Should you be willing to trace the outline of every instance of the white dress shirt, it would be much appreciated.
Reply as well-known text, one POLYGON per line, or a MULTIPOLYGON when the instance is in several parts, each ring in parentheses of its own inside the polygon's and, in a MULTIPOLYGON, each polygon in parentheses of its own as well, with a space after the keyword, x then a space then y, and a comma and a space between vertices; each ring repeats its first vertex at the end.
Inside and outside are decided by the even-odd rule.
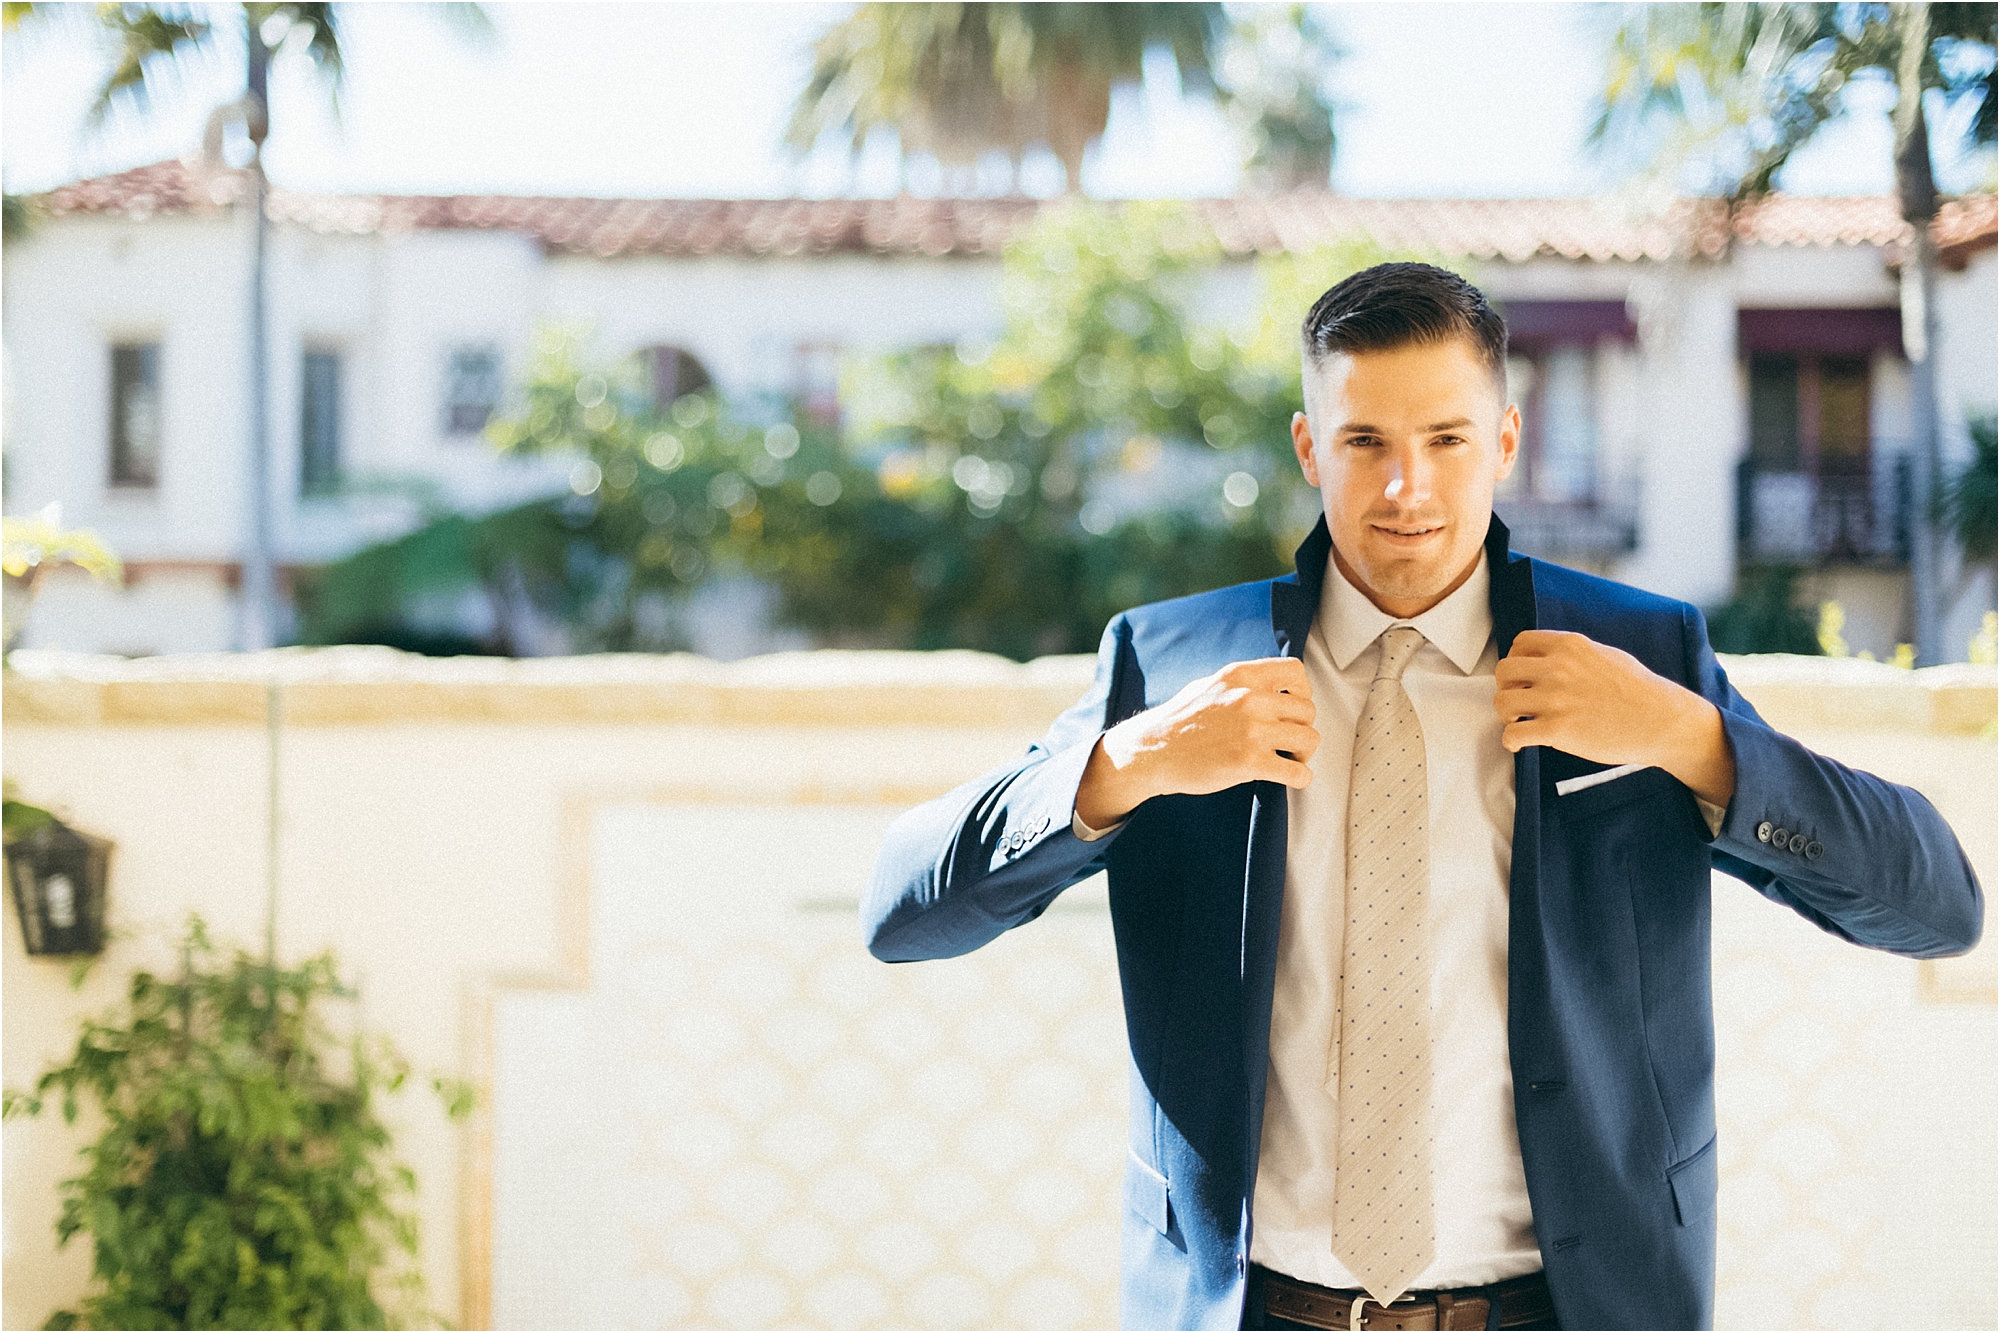
MULTIPOLYGON (((1414 625, 1426 638, 1401 679, 1424 731, 1430 828, 1431 1024, 1433 1043, 1433 1168, 1438 1204, 1435 1261, 1411 1283, 1412 1290, 1484 1285, 1541 1269, 1514 1120, 1507 1034, 1507 953, 1515 771, 1493 703, 1498 655, 1489 602, 1490 572, 1485 554, 1462 587, 1414 620, 1394 620, 1351 586, 1329 557, 1320 604, 1304 654, 1321 742, 1309 787, 1288 792, 1287 863, 1269 1046, 1268 1083, 1253 1211, 1253 1262, 1329 1288, 1361 1286, 1331 1252, 1338 1129, 1336 1094, 1327 1086, 1343 952, 1345 841, 1353 735, 1377 663, 1379 634, 1394 625, 1414 625)), ((1557 785, 1558 795, 1621 777, 1640 765, 1624 765, 1557 785)), ((1726 810, 1695 798, 1712 836, 1719 832, 1726 810)), ((1094 842, 1123 824, 1095 830, 1073 815, 1075 836, 1094 842)))
POLYGON ((1411 1283, 1412 1289, 1455 1288, 1499 1281, 1541 1269, 1515 1125, 1507 1037, 1507 937, 1514 794, 1513 766, 1493 704, 1497 655, 1489 603, 1489 572, 1484 554, 1472 577, 1439 604, 1412 620, 1396 620, 1374 606, 1329 560, 1319 609, 1304 654, 1321 742, 1309 787, 1289 791, 1287 861, 1271 1026, 1268 1084, 1253 1212, 1252 1260, 1268 1268, 1329 1287, 1361 1286, 1331 1252, 1339 1118, 1335 1093, 1327 1084, 1343 952, 1345 846, 1353 734, 1377 663, 1379 634, 1394 625, 1414 625, 1426 638, 1402 678, 1423 730, 1429 811, 1433 1164, 1437 1203, 1435 1261, 1411 1283))

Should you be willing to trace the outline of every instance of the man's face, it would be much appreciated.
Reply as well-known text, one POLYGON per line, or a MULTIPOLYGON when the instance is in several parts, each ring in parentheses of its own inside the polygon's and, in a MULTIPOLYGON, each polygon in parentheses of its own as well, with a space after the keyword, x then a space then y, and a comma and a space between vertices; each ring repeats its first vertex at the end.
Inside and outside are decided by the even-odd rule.
POLYGON ((1339 569, 1369 599, 1391 616, 1412 617, 1433 606, 1470 577, 1487 534, 1495 487, 1514 467, 1519 445, 1520 418, 1469 338, 1358 354, 1336 353, 1304 378, 1305 411, 1294 415, 1293 445, 1306 479, 1320 489, 1339 569))

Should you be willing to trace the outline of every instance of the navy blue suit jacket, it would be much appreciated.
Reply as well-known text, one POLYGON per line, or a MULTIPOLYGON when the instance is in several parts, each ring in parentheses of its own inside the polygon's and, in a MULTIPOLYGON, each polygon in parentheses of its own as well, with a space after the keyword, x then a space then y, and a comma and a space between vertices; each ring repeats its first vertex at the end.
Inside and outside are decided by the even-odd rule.
MULTIPOLYGON (((1721 833, 1712 839, 1689 790, 1655 768, 1557 797, 1555 783, 1605 767, 1549 748, 1517 754, 1508 959, 1508 1026, 1516 1121, 1537 1237, 1560 1322, 1569 1327, 1703 1328, 1712 1325, 1716 1181, 1710 958, 1710 868, 1720 868, 1843 939, 1920 958, 1964 952, 1980 935, 1981 887, 1949 827, 1922 795, 1823 758, 1766 726, 1725 679, 1695 608, 1511 552, 1497 517, 1488 536, 1493 618, 1502 656, 1524 628, 1572 630, 1621 649, 1719 706, 1739 776, 1721 833), (1767 823, 1787 831, 1782 841, 1757 837, 1767 823)), ((1097 734, 1232 661, 1303 652, 1331 546, 1323 519, 1289 576, 1137 608, 1115 618, 1105 632, 1092 689, 1022 758, 903 815, 891 828, 861 907, 867 947, 886 961, 955 957, 1040 914, 1065 886, 1106 869, 1130 1048, 1131 1108, 1123 1254, 1123 1321, 1134 1327, 1238 1327, 1242 1316, 1286 852, 1286 788, 1264 783, 1147 801, 1110 838, 1087 844, 1070 831, 1074 796, 1097 734)))

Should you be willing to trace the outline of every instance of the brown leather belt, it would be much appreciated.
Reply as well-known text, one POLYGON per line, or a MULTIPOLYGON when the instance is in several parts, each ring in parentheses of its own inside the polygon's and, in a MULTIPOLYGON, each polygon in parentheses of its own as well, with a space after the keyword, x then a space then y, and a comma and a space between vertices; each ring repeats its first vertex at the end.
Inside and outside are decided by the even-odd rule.
POLYGON ((1498 1328, 1522 1327, 1549 1321, 1555 1312, 1544 1274, 1540 1272, 1486 1286, 1440 1291, 1413 1291, 1389 1307, 1382 1306, 1358 1290, 1329 1289, 1260 1267, 1264 1311, 1269 1316, 1320 1329, 1374 1329, 1415 1330, 1488 1328, 1494 1303, 1499 1306, 1498 1328), (1354 1303, 1365 1298, 1358 1323, 1354 1319, 1354 1303))

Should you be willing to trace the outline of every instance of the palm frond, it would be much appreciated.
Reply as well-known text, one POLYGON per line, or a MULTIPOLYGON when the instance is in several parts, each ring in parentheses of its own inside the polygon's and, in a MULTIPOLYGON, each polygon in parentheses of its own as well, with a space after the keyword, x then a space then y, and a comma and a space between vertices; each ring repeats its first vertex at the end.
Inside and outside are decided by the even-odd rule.
POLYGON ((1074 175, 1085 144, 1103 133, 1112 83, 1140 78, 1147 47, 1164 44, 1173 51, 1186 87, 1213 92, 1213 61, 1228 29, 1220 4, 864 3, 815 42, 812 72, 791 111, 784 140, 797 152, 806 152, 828 131, 844 130, 856 152, 875 128, 894 128, 906 152, 929 151, 947 162, 970 163, 982 152, 997 148, 1016 158, 1032 143, 1048 143, 1074 175))
POLYGON ((423 7, 454 35, 474 45, 484 45, 497 40, 498 31, 483 5, 462 0, 446 0, 446 2, 428 4, 423 7))
POLYGON ((120 4, 98 5, 98 17, 117 43, 117 56, 89 109, 88 118, 92 124, 101 123, 121 96, 142 109, 148 105, 149 81, 163 65, 172 66, 207 40, 212 26, 189 9, 120 4))
POLYGON ((1993 414, 1972 417, 1967 424, 1974 453, 1942 491, 1942 516, 1970 562, 1992 562, 1996 554, 1996 529, 2000 529, 2000 502, 1995 501, 2000 477, 2000 455, 1996 455, 1996 423, 1993 414))
POLYGON ((341 35, 341 4, 323 3, 292 3, 268 6, 269 10, 290 19, 290 33, 282 40, 285 47, 302 38, 306 57, 319 77, 319 81, 327 96, 329 110, 336 124, 341 121, 346 70, 341 35))
MULTIPOLYGON (((1777 174, 1821 127, 1841 114, 1841 93, 1847 83, 1867 69, 1894 73, 1901 49, 1895 14, 1887 4, 1777 3, 1632 4, 1612 41, 1588 141, 1598 152, 1638 151, 1660 172, 1680 172, 1699 160, 1711 163, 1712 179, 1704 186, 1735 200, 1769 194, 1777 174)), ((1923 61, 1922 83, 1951 97, 1981 97, 1968 135, 1975 143, 1992 143, 1995 123, 1994 69, 1989 60, 1940 61, 1940 48, 1966 44, 1990 52, 1994 40, 1995 6, 1951 3, 1929 6, 1935 42, 1923 61)))
POLYGON ((1990 146, 1996 142, 1996 130, 2000 128, 2000 80, 1996 80, 1996 15, 2000 15, 2000 8, 1990 3, 1942 3, 1930 5, 1931 28, 1935 38, 1930 62, 1939 66, 1935 83, 1945 88, 1947 96, 1954 101, 1972 96, 1980 99, 1967 135, 1975 145, 1990 146), (1938 47, 1949 47, 1954 58, 1948 65, 1940 58, 1938 47))

